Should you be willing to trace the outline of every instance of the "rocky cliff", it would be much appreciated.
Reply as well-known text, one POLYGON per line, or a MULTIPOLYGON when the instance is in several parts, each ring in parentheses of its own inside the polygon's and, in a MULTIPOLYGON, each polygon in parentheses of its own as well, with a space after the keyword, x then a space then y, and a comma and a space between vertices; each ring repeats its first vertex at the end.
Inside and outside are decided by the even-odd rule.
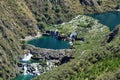
POLYGON ((107 43, 108 41, 108 43, 112 41, 117 37, 119 37, 120 33, 120 25, 116 26, 116 27, 108 36, 107 43))

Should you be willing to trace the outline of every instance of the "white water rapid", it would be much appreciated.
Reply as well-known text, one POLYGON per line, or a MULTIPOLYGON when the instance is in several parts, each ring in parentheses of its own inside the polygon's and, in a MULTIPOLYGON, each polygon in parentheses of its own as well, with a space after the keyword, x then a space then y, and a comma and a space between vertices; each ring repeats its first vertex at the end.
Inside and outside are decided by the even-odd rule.
POLYGON ((24 73, 22 74, 27 75, 27 66, 25 64, 23 68, 24 68, 24 73))
POLYGON ((33 55, 29 53, 25 54, 23 59, 21 60, 24 61, 29 61, 33 55))

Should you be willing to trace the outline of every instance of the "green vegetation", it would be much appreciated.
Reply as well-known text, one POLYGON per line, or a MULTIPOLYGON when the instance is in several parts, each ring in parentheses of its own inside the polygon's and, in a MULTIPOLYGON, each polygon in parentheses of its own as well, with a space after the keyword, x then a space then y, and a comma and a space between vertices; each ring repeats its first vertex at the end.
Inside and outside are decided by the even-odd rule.
POLYGON ((18 1, 11 0, 7 1, 1 0, 0 3, 0 78, 1 76, 0 80, 3 78, 3 80, 12 80, 13 78, 14 77, 19 73, 18 70, 15 70, 17 66, 16 66, 18 59, 18 55, 23 53, 23 50, 25 46, 24 45, 21 49, 22 44, 20 40, 21 38, 25 38, 25 36, 30 35, 28 34, 35 35, 37 30, 36 21, 33 15, 28 8, 29 7, 25 4, 24 0, 16 0, 18 1))
MULTIPOLYGON (((51 25, 69 21, 70 20, 74 17, 79 14, 83 14, 94 13, 98 12, 111 11, 115 10, 116 5, 119 5, 119 0, 116 1, 116 0, 104 0, 100 6, 96 4, 95 6, 91 6, 87 5, 85 6, 80 3, 80 0, 0 0, 0 80, 8 80, 12 80, 15 76, 19 74, 19 70, 17 70, 17 66, 18 56, 22 54, 23 53, 23 49, 25 49, 26 45, 25 43, 20 41, 20 39, 30 35, 35 36, 39 30, 44 31, 44 29, 48 29, 49 30, 54 28, 58 28, 61 32, 62 33, 69 34, 72 32, 76 31, 80 31, 78 35, 79 38, 85 38, 86 41, 83 43, 79 41, 74 42, 76 50, 75 56, 77 58, 71 62, 70 62, 55 70, 53 70, 51 76, 54 72, 55 75, 51 78, 55 77, 59 77, 63 80, 64 79, 75 79, 72 77, 76 77, 78 73, 72 69, 73 64, 78 64, 74 62, 78 62, 81 61, 79 57, 82 57, 81 54, 84 50, 91 54, 93 52, 97 49, 98 51, 95 52, 99 53, 99 47, 100 49, 102 44, 100 43, 102 38, 105 39, 102 37, 109 33, 108 29, 103 29, 106 31, 104 32, 100 32, 100 29, 93 28, 92 25, 94 25, 94 21, 95 20, 91 19, 88 24, 87 21, 80 22, 75 21, 74 23, 66 23, 66 25, 60 26, 62 25, 55 26, 51 26, 51 25), (62 67, 63 67, 65 67, 61 72, 62 67), (63 71, 65 70, 64 74, 62 74, 62 72, 63 71), (76 30, 74 27, 76 27, 77 26, 76 30), (87 31, 88 31, 89 29, 89 33, 87 31), (84 32, 81 31, 86 31, 84 32)), ((109 45, 114 46, 118 45, 119 41, 118 43, 114 42, 116 41, 115 39, 113 43, 112 41, 109 45)), ((120 49, 114 48, 110 48, 114 54, 113 49, 116 51, 120 49)), ((84 58, 83 62, 83 64, 85 60, 84 58)), ((73 68, 76 70, 76 67, 73 68)), ((109 53, 109 50, 105 50, 108 51, 109 53)), ((108 73, 110 72, 105 72, 108 73)), ((46 75, 48 74, 47 72, 46 75)), ((83 75, 85 74, 80 74, 83 75)), ((105 75, 100 75, 103 76, 105 75)))
MULTIPOLYGON (((84 5, 80 4, 80 0, 70 0, 72 1, 67 0, 63 1, 65 0, 61 1, 58 0, 56 1, 53 0, 49 1, 50 0, 46 1, 47 0, 40 2, 42 1, 35 0, 37 1, 33 1, 25 0, 26 4, 30 9, 33 13, 35 17, 38 22, 38 24, 41 23, 51 26, 49 25, 53 24, 51 25, 55 24, 59 24, 63 22, 71 20, 72 18, 79 14, 87 14, 99 12, 100 12, 115 10, 110 8, 113 7, 113 8, 116 7, 117 1, 113 1, 113 0, 110 1, 106 0, 102 1, 102 5, 100 7, 99 4, 93 5, 95 6, 88 6, 90 5, 82 6, 84 5), (85 7, 87 6, 88 8, 85 7), (109 7, 110 5, 111 7, 109 7)), ((97 3, 97 1, 93 1, 93 3, 97 3)), ((84 24, 80 24, 84 26, 84 25, 88 25, 86 24, 82 23, 84 24)), ((46 29, 48 26, 45 28, 46 29)))
MULTIPOLYGON (((38 77, 34 78, 34 80, 71 80, 107 80, 105 79, 111 80, 109 79, 116 80, 120 78, 115 76, 120 73, 119 70, 118 72, 120 65, 120 59, 119 61, 120 53, 120 44, 119 40, 120 38, 118 34, 116 34, 116 36, 113 40, 112 42, 108 43, 106 41, 106 35, 109 34, 109 29, 106 27, 100 24, 97 20, 93 20, 92 18, 89 18, 85 16, 79 16, 79 17, 72 19, 73 20, 67 23, 56 26, 54 27, 57 28, 61 31, 61 32, 65 34, 69 34, 70 32, 78 30, 80 31, 78 34, 78 38, 82 38, 81 37, 85 38, 85 41, 83 42, 79 41, 79 40, 74 42, 74 47, 76 51, 77 52, 73 53, 75 59, 73 59, 69 62, 66 64, 64 64, 38 77), (89 25, 87 25, 81 26, 82 22, 83 22, 86 24, 91 24, 91 27, 86 27, 89 25), (87 28, 87 31, 84 32, 84 28, 85 29, 87 28), (77 26, 75 25, 79 26, 76 28, 72 26, 77 26), (88 21, 85 20, 87 19, 88 21), (66 32, 65 30, 66 28, 66 32), (111 74, 108 74, 109 73, 111 74)), ((119 28, 118 29, 119 31, 119 28)))
POLYGON ((46 66, 46 61, 41 61, 39 62, 41 66, 46 66))
POLYGON ((0 78, 0 80, 3 80, 3 78, 0 78))

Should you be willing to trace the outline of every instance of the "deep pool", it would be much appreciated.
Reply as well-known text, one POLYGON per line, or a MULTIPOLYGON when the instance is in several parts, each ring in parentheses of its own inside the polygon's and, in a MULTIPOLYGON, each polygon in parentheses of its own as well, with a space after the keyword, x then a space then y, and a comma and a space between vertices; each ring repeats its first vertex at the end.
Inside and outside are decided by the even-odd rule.
POLYGON ((88 14, 88 16, 90 16, 96 19, 97 19, 103 24, 109 27, 111 31, 112 30, 119 24, 120 24, 120 11, 117 11, 113 12, 108 12, 97 14, 88 14))
MULTIPOLYGON (((66 49, 70 48, 70 46, 68 42, 64 41, 57 40, 56 38, 49 36, 43 36, 43 37, 36 39, 31 40, 26 43, 33 45, 37 47, 51 49, 66 49)), ((120 24, 120 12, 104 12, 106 13, 94 14, 88 14, 88 16, 90 16, 96 19, 97 19, 103 24, 109 27, 111 31, 112 30, 116 27, 114 26, 118 26, 116 25, 120 24)), ((19 76, 18 76, 12 80, 30 80, 34 77, 30 75, 21 75, 19 76)))
POLYGON ((49 49, 66 49, 70 48, 70 46, 69 42, 60 40, 58 40, 54 37, 50 36, 43 36, 40 38, 34 39, 27 42, 29 44, 33 45, 37 47, 49 49))
POLYGON ((35 76, 29 75, 20 75, 15 78, 12 80, 33 80, 31 79, 35 76))

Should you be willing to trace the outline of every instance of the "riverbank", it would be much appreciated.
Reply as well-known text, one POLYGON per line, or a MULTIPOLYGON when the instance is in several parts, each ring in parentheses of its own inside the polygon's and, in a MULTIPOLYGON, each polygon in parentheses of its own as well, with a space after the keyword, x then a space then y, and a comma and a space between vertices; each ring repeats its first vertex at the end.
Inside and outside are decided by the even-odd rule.
POLYGON ((120 12, 120 9, 117 9, 118 12, 120 12))
POLYGON ((36 36, 27 36, 23 39, 21 39, 19 40, 27 41, 37 38, 39 38, 43 35, 39 32, 38 31, 36 36))

